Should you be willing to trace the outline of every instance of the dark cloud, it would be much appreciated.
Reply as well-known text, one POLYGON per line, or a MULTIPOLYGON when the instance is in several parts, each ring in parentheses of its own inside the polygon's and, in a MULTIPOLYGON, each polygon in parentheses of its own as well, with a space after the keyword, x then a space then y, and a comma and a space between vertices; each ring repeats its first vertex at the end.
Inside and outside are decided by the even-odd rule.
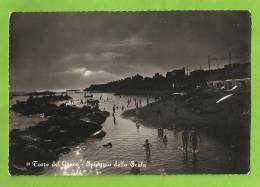
POLYGON ((170 70, 188 65, 193 70, 201 65, 206 68, 208 55, 218 60, 212 62, 214 67, 220 66, 227 63, 227 55, 230 50, 234 56, 241 56, 233 62, 249 62, 250 46, 250 14, 245 11, 228 11, 198 12, 179 11, 175 12, 116 12, 62 13, 13 13, 10 20, 10 76, 11 90, 53 89, 86 87, 93 83, 100 83, 114 80, 138 73, 149 77, 156 72, 165 73, 170 70))

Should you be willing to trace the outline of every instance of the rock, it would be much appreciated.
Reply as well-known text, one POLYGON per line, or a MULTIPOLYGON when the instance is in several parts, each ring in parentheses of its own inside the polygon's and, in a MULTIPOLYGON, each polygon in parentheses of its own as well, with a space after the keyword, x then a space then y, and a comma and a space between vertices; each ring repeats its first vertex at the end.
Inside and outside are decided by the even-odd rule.
POLYGON ((36 126, 32 126, 24 130, 13 129, 10 133, 10 150, 9 159, 10 173, 18 175, 21 174, 27 174, 40 172, 45 168, 39 167, 35 168, 30 165, 26 165, 26 163, 35 161, 46 163, 50 163, 58 159, 60 153, 64 153, 69 151, 69 146, 75 145, 83 141, 87 138, 103 138, 106 134, 102 129, 101 125, 109 115, 109 112, 101 111, 98 107, 98 102, 94 102, 95 106, 84 106, 80 108, 73 106, 67 106, 63 104, 59 106, 51 103, 57 101, 71 99, 69 96, 53 96, 34 97, 30 96, 28 100, 24 102, 18 102, 12 106, 12 109, 17 112, 27 115, 36 114, 43 114, 48 117, 46 121, 39 122, 36 126), (88 121, 80 120, 84 118, 90 119, 88 121))
MULTIPOLYGON (((36 161, 47 163, 51 163, 57 159, 60 153, 68 152, 69 150, 68 146, 74 145, 81 142, 92 135, 96 132, 102 130, 102 126, 96 123, 91 123, 85 122, 77 118, 63 117, 50 117, 47 121, 41 122, 36 126, 30 127, 24 130, 19 130, 15 129, 10 132, 10 174, 17 174, 24 173, 28 174, 33 171, 34 172, 39 172, 43 170, 43 168, 36 168, 30 165, 29 167, 26 163, 36 161), (19 168, 21 169, 19 172, 19 168)), ((100 137, 105 135, 103 131, 95 137, 100 137)))
POLYGON ((61 95, 51 95, 53 96, 34 97, 30 96, 27 100, 28 101, 17 101, 17 103, 12 106, 11 109, 15 111, 25 115, 40 114, 44 114, 44 116, 48 116, 56 114, 58 112, 59 108, 57 105, 50 103, 60 101, 72 99, 70 96, 66 95, 65 96, 61 95))

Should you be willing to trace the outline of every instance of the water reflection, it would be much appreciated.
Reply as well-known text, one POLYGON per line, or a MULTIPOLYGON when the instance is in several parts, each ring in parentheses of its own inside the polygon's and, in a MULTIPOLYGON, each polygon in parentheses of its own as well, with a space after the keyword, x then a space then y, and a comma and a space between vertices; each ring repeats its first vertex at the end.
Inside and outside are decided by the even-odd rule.
POLYGON ((113 115, 113 121, 114 125, 117 125, 116 120, 116 118, 114 114, 113 115))
POLYGON ((198 164, 199 166, 198 162, 197 153, 193 153, 193 161, 192 159, 193 167, 193 172, 196 173, 197 173, 198 169, 198 164))
POLYGON ((188 153, 187 152, 183 152, 183 163, 184 171, 188 171, 188 153))
MULTIPOLYGON (((70 160, 75 161, 92 162, 96 161, 101 162, 113 162, 119 160, 145 162, 149 163, 146 168, 142 168, 142 173, 149 174, 168 173, 191 173, 195 172, 206 173, 224 173, 222 172, 233 170, 234 166, 234 162, 228 159, 232 150, 219 142, 202 134, 203 140, 199 145, 200 152, 195 154, 191 153, 192 143, 187 143, 187 152, 182 150, 183 145, 182 132, 178 130, 169 130, 161 128, 160 129, 144 126, 139 122, 133 122, 128 119, 122 118, 121 114, 123 110, 122 106, 124 106, 124 110, 129 109, 134 109, 141 106, 154 102, 153 97, 137 96, 115 96, 111 94, 93 94, 93 99, 100 99, 100 108, 105 109, 111 113, 103 125, 103 130, 108 134, 102 139, 87 139, 79 145, 70 147, 71 151, 60 155, 59 161, 66 161, 70 160), (146 139, 149 140, 149 151, 147 151, 144 145, 146 139), (102 146, 110 142, 114 145, 108 148, 102 146), (217 161, 214 159, 218 157, 217 161)), ((90 168, 84 164, 77 166, 71 166, 57 167, 46 170, 46 174, 63 175, 75 175, 118 174, 129 174, 131 167, 119 168, 112 167, 98 168, 90 168)), ((11 112, 11 124, 18 124, 21 126, 28 124, 28 119, 11 112)), ((75 101, 71 102, 82 107, 81 100, 86 104, 86 99, 83 94, 71 94, 75 101)), ((37 124, 41 118, 29 118, 31 123, 37 124)), ((158 118, 163 117, 158 114, 158 118)), ((155 115, 158 113, 155 110, 155 115)))

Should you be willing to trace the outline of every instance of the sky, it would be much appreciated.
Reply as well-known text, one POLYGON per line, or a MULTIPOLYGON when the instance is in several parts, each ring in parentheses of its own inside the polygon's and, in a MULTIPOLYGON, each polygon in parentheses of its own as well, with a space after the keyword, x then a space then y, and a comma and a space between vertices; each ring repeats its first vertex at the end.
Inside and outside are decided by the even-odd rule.
POLYGON ((165 75, 167 71, 189 66, 190 71, 200 68, 200 66, 204 69, 208 68, 208 55, 211 59, 211 67, 216 68, 228 63, 228 53, 231 52, 232 62, 246 63, 250 61, 251 22, 249 13, 245 11, 206 11, 202 12, 188 11, 170 11, 168 12, 104 12, 58 13, 12 13, 10 20, 10 87, 11 91, 25 91, 57 89, 85 88, 93 84, 98 84, 120 79, 138 74, 145 76, 152 76, 157 72, 165 75))

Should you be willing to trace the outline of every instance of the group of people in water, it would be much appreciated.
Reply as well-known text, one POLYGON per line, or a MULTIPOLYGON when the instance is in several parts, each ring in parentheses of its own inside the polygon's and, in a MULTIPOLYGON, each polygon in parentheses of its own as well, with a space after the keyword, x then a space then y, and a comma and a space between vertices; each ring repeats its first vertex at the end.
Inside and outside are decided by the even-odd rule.
MULTIPOLYGON (((193 154, 197 154, 196 153, 200 139, 199 133, 198 132, 195 128, 191 128, 190 131, 188 128, 184 128, 184 129, 181 133, 182 146, 182 150, 186 153, 190 150, 193 154), (190 143, 191 150, 189 149, 188 149, 190 143)), ((113 103, 112 110, 113 121, 116 126, 116 112, 120 110, 120 107, 122 111, 123 111, 130 106, 131 106, 131 103, 135 103, 134 104, 135 109, 141 108, 143 100, 136 98, 128 98, 126 102, 126 106, 122 105, 123 106, 118 106, 114 104, 113 103)), ((148 141, 150 140, 146 139, 143 145, 145 151, 147 163, 151 161, 151 150, 152 144, 148 141)), ((158 129, 158 134, 161 138, 161 140, 164 144, 166 146, 168 142, 168 139, 166 135, 163 135, 163 129, 158 129)), ((107 144, 103 145, 103 147, 112 148, 112 143, 110 142, 107 144)), ((148 96, 146 99, 146 105, 150 104, 150 99, 148 96)), ((103 102, 108 101, 108 97, 107 99, 104 99, 101 95, 99 99, 105 101, 103 102)), ((161 118, 161 114, 159 110, 158 115, 158 117, 161 118)), ((136 125, 136 126, 139 130, 140 126, 141 125, 137 124, 136 125)))
MULTIPOLYGON (((117 110, 118 111, 120 108, 120 107, 114 104, 112 108, 112 112, 113 120, 114 124, 116 124, 116 118, 115 114, 117 110)), ((142 99, 133 98, 134 105, 136 109, 140 108, 142 105, 142 99)), ((126 108, 124 104, 123 106, 122 104, 121 109, 123 111, 127 108, 129 108, 132 102, 132 98, 128 98, 130 99, 127 99, 126 108)), ((147 101, 147 106, 150 102, 150 98, 148 96, 146 99, 147 101)), ((102 100, 103 98, 101 95, 99 99, 102 100)))
MULTIPOLYGON (((139 99, 135 98, 133 99, 135 108, 137 109, 141 107, 142 107, 142 99, 139 99)), ((130 98, 128 99, 127 100, 127 109, 129 107, 132 101, 132 99, 130 98)), ((150 103, 150 99, 148 96, 146 99, 146 105, 149 105, 150 103)))
MULTIPOLYGON (((198 143, 201 141, 199 133, 197 129, 193 128, 188 129, 186 126, 186 128, 180 132, 182 143, 182 149, 185 154, 189 151, 191 152, 195 155, 197 151, 198 147, 198 143)), ((139 109, 145 101, 146 99, 146 105, 149 105, 151 102, 151 100, 148 96, 147 98, 143 100, 138 98, 128 98, 126 102, 126 105, 118 106, 114 104, 113 103, 112 110, 113 121, 116 126, 116 112, 120 110, 120 108, 123 112, 125 109, 130 107, 133 102, 134 109, 139 109)), ((151 160, 151 149, 152 145, 147 138, 145 141, 143 145, 144 151, 145 149, 146 161, 149 163, 151 160)), ((158 135, 160 139, 164 144, 166 146, 168 142, 168 139, 166 135, 163 135, 163 129, 158 129, 158 135)), ((113 98, 106 97, 105 99, 102 95, 97 98, 101 101, 108 102, 113 98)), ((137 167, 133 167, 131 173, 135 174, 139 174, 141 169, 137 167)), ((108 143, 103 145, 104 148, 112 148, 112 143, 110 142, 108 143)), ((157 113, 160 122, 161 115, 161 113, 159 110, 157 113)), ((81 99, 79 100, 80 104, 84 104, 83 100, 81 99)), ((140 126, 137 122, 136 124, 137 130, 138 128, 139 130, 140 126)), ((155 98, 155 103, 158 99, 159 98, 155 98)), ((73 101, 69 101, 72 103, 69 104, 73 104, 73 101)), ((135 162, 136 165, 139 162, 135 162)))
MULTIPOLYGON (((182 150, 185 152, 187 152, 189 143, 190 141, 192 152, 195 153, 197 153, 196 152, 198 145, 199 140, 200 142, 200 137, 198 131, 194 128, 193 128, 190 130, 189 131, 187 127, 181 132, 182 146, 182 150)), ((148 139, 146 139, 145 142, 144 147, 146 151, 146 157, 149 159, 151 155, 151 151, 150 150, 151 144, 150 144, 148 139)), ((112 113, 114 125, 116 122, 115 112, 119 110, 119 106, 117 106, 114 104, 112 108, 112 113)), ((142 107, 142 101, 141 99, 133 98, 134 105, 136 108, 137 110, 141 105, 142 107)), ((168 141, 167 137, 165 134, 162 139, 162 142, 166 145, 168 141)), ((132 102, 132 99, 130 98, 128 99, 127 100, 127 108, 129 107, 132 102)), ((147 105, 150 103, 150 99, 148 96, 146 99, 147 105)), ((136 124, 136 126, 139 130, 140 125, 136 124)), ((126 108, 123 106, 121 107, 122 111, 126 108)), ((102 100, 102 96, 100 96, 100 100, 102 100)), ((159 119, 160 117, 160 111, 159 113, 159 119)))
MULTIPOLYGON (((190 141, 192 149, 191 152, 195 155, 198 147, 199 140, 200 142, 201 140, 199 133, 196 129, 197 128, 192 128, 189 132, 188 128, 185 128, 181 133, 182 138, 182 142, 183 146, 182 148, 185 153, 187 153, 188 149, 188 145, 190 141)), ((145 149, 146 153, 146 158, 148 162, 150 161, 151 157, 151 149, 150 149, 152 145, 150 143, 148 139, 146 139, 144 145, 143 145, 145 149)), ((165 134, 162 139, 163 143, 166 145, 168 141, 167 137, 165 134)), ((158 129, 158 134, 159 136, 162 135, 163 129, 158 129)))
POLYGON ((197 130, 195 129, 197 128, 192 128, 192 129, 189 133, 188 128, 185 128, 182 133, 182 141, 183 145, 183 149, 186 153, 188 150, 188 144, 190 141, 192 148, 192 152, 195 153, 197 149, 199 141, 201 141, 200 135, 199 134, 197 130))

